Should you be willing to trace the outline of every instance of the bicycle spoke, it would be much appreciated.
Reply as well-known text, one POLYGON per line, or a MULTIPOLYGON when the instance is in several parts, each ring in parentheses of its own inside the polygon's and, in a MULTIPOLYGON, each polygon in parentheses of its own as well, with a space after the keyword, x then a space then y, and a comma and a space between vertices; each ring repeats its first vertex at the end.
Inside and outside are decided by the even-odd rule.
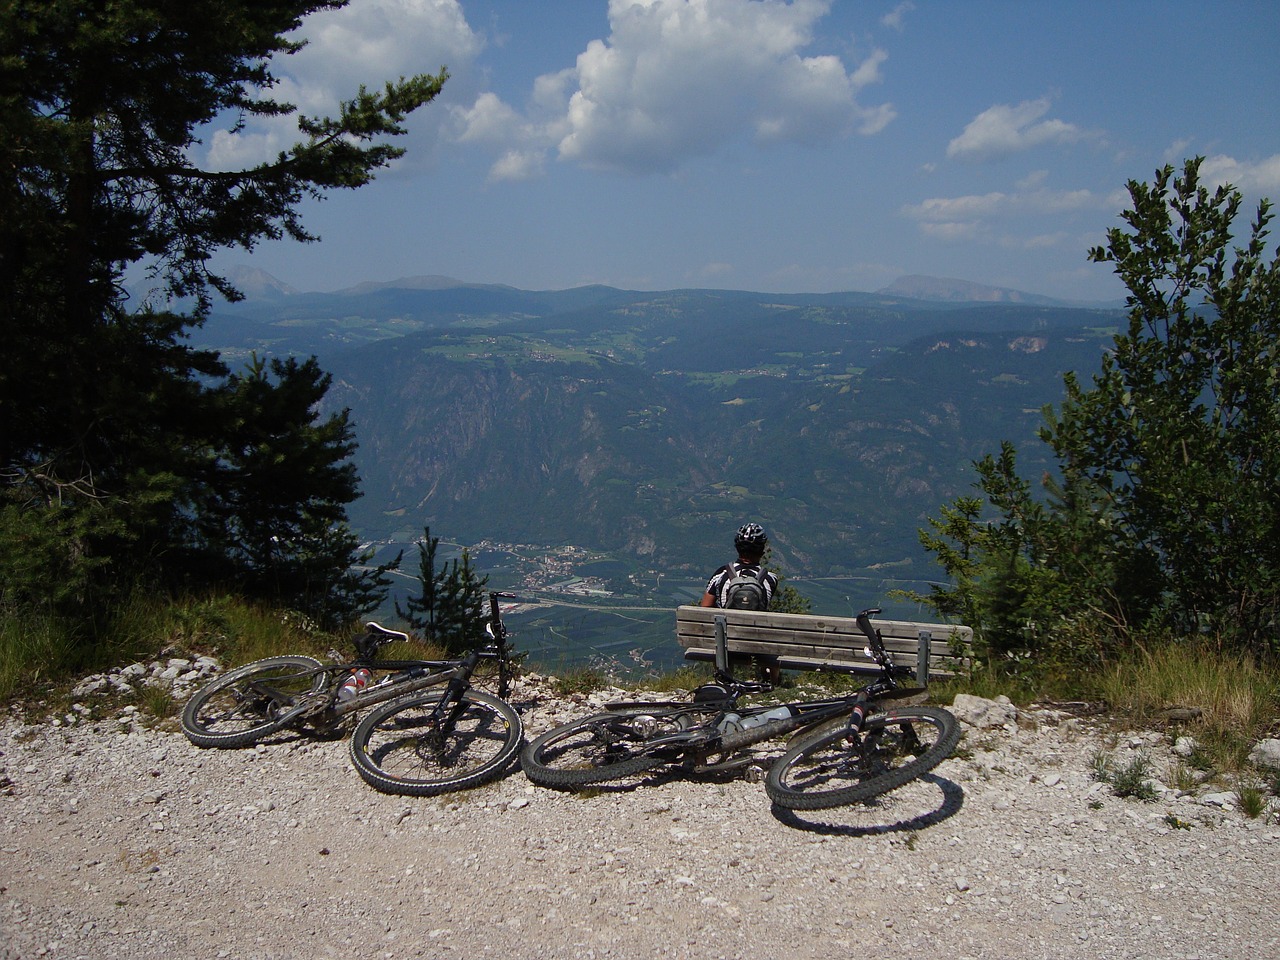
POLYGON ((477 785, 500 775, 514 759, 523 737, 519 717, 506 702, 474 689, 462 695, 460 713, 442 723, 442 715, 454 710, 452 705, 441 710, 442 692, 403 698, 377 708, 361 721, 351 739, 351 758, 362 778, 383 792, 427 796, 477 785))
POLYGON ((861 802, 902 786, 936 766, 952 753, 960 737, 959 724, 948 711, 929 707, 903 707, 868 717, 862 735, 850 738, 847 731, 838 728, 802 741, 791 749, 770 769, 765 788, 776 804, 795 809, 815 809, 861 802))
POLYGON ((183 731, 192 742, 201 747, 241 747, 254 743, 292 721, 290 707, 304 698, 325 692, 330 679, 318 661, 306 656, 281 656, 264 659, 227 672, 199 689, 185 706, 181 720, 183 731))

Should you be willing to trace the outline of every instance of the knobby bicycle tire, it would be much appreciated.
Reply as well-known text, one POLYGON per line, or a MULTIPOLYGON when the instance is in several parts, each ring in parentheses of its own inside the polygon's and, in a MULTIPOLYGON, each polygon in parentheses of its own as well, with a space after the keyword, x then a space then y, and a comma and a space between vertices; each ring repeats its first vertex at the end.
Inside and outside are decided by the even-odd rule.
POLYGON ((861 750, 851 746, 842 723, 816 736, 800 738, 770 769, 765 782, 766 791, 775 804, 789 809, 808 810, 823 809, 866 801, 902 786, 937 766, 954 751, 962 734, 957 719, 945 709, 926 706, 902 706, 869 716, 863 725, 861 750))
POLYGON ((461 695, 461 710, 450 729, 442 732, 433 716, 446 693, 438 690, 395 699, 374 709, 362 719, 351 736, 350 753, 354 767, 367 784, 384 793, 418 796, 430 796, 478 786, 501 776, 515 758, 523 741, 523 725, 516 711, 506 701, 479 690, 469 690, 461 695))
POLYGON ((200 747, 235 748, 250 745, 279 730, 290 722, 289 710, 296 697, 323 692, 330 682, 330 677, 319 660, 305 655, 284 655, 262 659, 228 671, 201 687, 185 705, 181 718, 183 732, 191 742, 200 747))
POLYGON ((563 725, 541 735, 528 743, 521 754, 521 766, 528 778, 537 785, 558 789, 578 789, 634 776, 678 759, 683 752, 681 746, 668 740, 672 734, 695 730, 700 716, 714 716, 716 711, 697 708, 668 712, 661 704, 618 708, 563 725))

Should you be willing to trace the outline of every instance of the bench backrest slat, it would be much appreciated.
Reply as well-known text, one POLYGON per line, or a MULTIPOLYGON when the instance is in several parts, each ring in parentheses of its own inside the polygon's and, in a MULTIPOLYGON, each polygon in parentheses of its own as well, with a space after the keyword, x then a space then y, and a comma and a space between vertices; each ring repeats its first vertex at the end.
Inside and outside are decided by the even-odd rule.
MULTIPOLYGON (((808 661, 825 665, 844 665, 853 670, 873 669, 863 651, 868 642, 853 618, 754 611, 726 610, 685 605, 677 608, 677 640, 686 650, 686 656, 695 659, 710 659, 716 648, 717 620, 723 622, 728 653, 764 656, 801 663, 808 661)), ((930 672, 947 673, 967 664, 973 629, 960 625, 894 620, 872 620, 873 625, 880 633, 887 649, 893 653, 897 663, 907 666, 917 665, 922 648, 920 636, 923 631, 929 636, 924 667, 930 672)))

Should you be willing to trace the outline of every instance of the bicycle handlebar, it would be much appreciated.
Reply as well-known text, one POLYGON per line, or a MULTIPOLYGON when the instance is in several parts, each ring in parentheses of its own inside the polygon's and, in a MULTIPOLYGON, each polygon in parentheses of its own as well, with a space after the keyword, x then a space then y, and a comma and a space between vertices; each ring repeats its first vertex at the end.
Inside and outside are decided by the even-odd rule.
POLYGON ((855 619, 858 627, 868 639, 869 643, 868 651, 873 659, 882 665, 892 666, 892 659, 884 645, 880 632, 871 624, 871 618, 881 613, 881 608, 869 608, 858 613, 855 619))

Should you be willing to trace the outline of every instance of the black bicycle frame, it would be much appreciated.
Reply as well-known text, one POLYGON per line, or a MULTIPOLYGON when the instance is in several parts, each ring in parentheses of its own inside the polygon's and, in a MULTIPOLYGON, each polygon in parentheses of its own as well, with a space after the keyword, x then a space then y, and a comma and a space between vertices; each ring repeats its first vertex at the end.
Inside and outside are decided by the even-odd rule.
MULTIPOLYGON (((432 720, 439 720, 442 708, 448 705, 451 710, 441 726, 450 730, 462 711, 461 695, 470 687, 470 680, 481 659, 499 659, 499 698, 508 696, 510 680, 507 663, 507 630, 501 620, 498 598, 515 596, 507 593, 490 592, 490 630, 495 642, 491 648, 477 648, 456 659, 434 660, 378 660, 374 648, 345 664, 331 664, 297 674, 317 676, 328 673, 341 676, 359 668, 391 672, 389 676, 346 701, 338 700, 341 683, 332 683, 324 699, 317 701, 308 696, 289 713, 289 723, 306 717, 326 714, 329 721, 335 723, 349 713, 447 682, 446 689, 432 715, 432 720)), ((276 692, 253 685, 259 694, 278 699, 276 692)), ((397 632, 383 630, 388 636, 397 632)), ((366 649, 357 643, 357 650, 366 649)))

